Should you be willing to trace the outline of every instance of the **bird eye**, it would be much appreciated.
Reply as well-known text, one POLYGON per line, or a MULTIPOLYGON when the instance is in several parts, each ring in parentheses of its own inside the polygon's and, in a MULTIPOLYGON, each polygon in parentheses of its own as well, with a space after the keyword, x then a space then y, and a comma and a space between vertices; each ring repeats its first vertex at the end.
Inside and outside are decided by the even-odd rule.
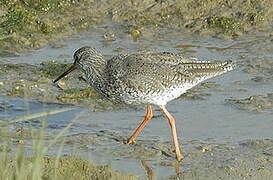
POLYGON ((75 61, 78 61, 79 60, 78 55, 75 55, 74 58, 75 61))

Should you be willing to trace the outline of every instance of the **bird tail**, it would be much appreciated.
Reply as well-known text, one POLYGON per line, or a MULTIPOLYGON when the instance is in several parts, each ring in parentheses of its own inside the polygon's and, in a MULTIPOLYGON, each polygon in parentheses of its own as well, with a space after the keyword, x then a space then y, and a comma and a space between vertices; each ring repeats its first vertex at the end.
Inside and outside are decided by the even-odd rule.
POLYGON ((224 71, 224 72, 228 72, 235 69, 236 68, 236 64, 230 60, 231 61, 228 61, 224 62, 223 66, 222 67, 224 71))
POLYGON ((185 67, 183 67, 187 74, 188 74, 196 78, 196 80, 201 81, 217 76, 232 70, 235 69, 236 66, 234 62, 230 61, 224 61, 226 62, 218 61, 214 62, 206 61, 192 61, 194 62, 184 63, 183 66, 185 67))

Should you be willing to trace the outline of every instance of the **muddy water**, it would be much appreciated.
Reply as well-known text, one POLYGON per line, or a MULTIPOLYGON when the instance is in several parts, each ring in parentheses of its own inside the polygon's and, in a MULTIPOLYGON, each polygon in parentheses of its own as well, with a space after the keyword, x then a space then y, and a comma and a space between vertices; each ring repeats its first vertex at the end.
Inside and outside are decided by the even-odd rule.
MULTIPOLYGON (((170 132, 167 121, 155 107, 155 117, 139 136, 136 145, 124 145, 122 141, 130 135, 143 118, 145 111, 144 107, 122 108, 100 112, 95 112, 96 109, 91 109, 77 106, 73 106, 75 110, 54 115, 48 117, 48 136, 51 137, 72 121, 73 125, 64 141, 63 154, 75 154, 86 159, 91 159, 97 163, 111 165, 113 169, 123 172, 135 174, 144 179, 147 175, 145 168, 150 167, 153 173, 149 175, 159 178, 176 178, 178 169, 183 173, 179 175, 181 178, 206 179, 210 177, 230 179, 230 177, 238 178, 251 177, 263 177, 268 178, 272 176, 273 150, 273 98, 271 94, 273 87, 273 36, 242 36, 232 40, 223 40, 207 36, 202 36, 165 29, 145 31, 139 41, 133 41, 131 36, 116 24, 108 24, 91 29, 81 34, 70 37, 65 41, 50 45, 39 50, 26 54, 20 54, 15 57, 6 57, 0 58, 0 63, 24 63, 36 65, 44 61, 72 62, 72 53, 81 46, 91 46, 101 49, 102 53, 108 57, 117 54, 146 49, 151 49, 174 52, 196 57, 202 60, 225 60, 230 59, 238 63, 238 68, 234 71, 213 79, 168 104, 167 108, 176 118, 178 133, 186 158, 179 166, 175 162, 175 157, 172 151, 170 136, 170 132)), ((63 107, 68 105, 48 104, 26 99, 1 96, 0 101, 0 119, 10 119, 14 117, 63 107)), ((33 126, 40 126, 39 121, 31 121, 33 126)), ((53 148, 47 154, 52 155, 57 150, 53 148)), ((29 127, 24 122, 15 126, 29 127)))

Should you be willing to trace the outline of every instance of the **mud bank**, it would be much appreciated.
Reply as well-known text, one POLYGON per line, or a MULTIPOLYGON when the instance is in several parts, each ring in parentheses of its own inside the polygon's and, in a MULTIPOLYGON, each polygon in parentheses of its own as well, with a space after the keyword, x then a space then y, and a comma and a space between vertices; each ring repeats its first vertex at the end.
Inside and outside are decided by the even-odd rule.
MULTIPOLYGON (((170 141, 144 140, 138 140, 136 144, 130 146, 123 144, 122 139, 119 135, 114 132, 104 130, 96 133, 80 133, 67 135, 63 145, 61 140, 50 150, 55 154, 60 144, 62 144, 64 150, 61 154, 61 158, 49 157, 43 157, 39 159, 41 165, 40 169, 42 173, 42 177, 48 179, 72 179, 76 177, 80 179, 136 179, 140 177, 144 178, 153 179, 206 179, 270 179, 273 175, 273 139, 253 139, 243 140, 236 143, 217 143, 214 139, 200 140, 192 140, 184 142, 182 145, 185 158, 182 162, 177 162, 170 141), (121 169, 122 172, 130 172, 130 174, 137 174, 138 177, 113 171, 109 166, 101 165, 97 165, 92 162, 92 156, 110 161, 111 166, 118 162, 122 164, 121 169), (92 150, 92 155, 84 155, 90 151, 90 147, 92 150), (79 154, 81 158, 75 156, 69 154, 79 154), (66 155, 67 151, 69 155, 66 155)), ((24 157, 20 159, 18 155, 14 159, 9 156, 0 156, 0 167, 6 165, 0 169, 0 177, 11 177, 19 170, 18 166, 23 167, 30 167, 22 169, 24 176, 30 177, 32 173, 32 164, 37 163, 37 159, 24 157)), ((16 149, 12 148, 8 149, 1 149, 1 153, 6 152, 10 153, 16 149)), ((9 136, 15 139, 18 134, 10 132, 9 136)), ((25 145, 25 152, 31 152, 26 143, 25 145)), ((19 138, 27 140, 26 135, 19 138)), ((51 138, 43 140, 46 144, 51 138)), ((3 138, 3 130, 0 134, 3 138)), ((16 148, 21 146, 17 143, 16 148)))
MULTIPOLYGON (((64 179, 72 180, 76 179, 83 180, 89 179, 106 180, 112 179, 113 180, 118 180, 122 179, 129 180, 134 180, 138 177, 131 175, 123 174, 113 170, 108 166, 97 165, 92 162, 85 160, 79 158, 74 156, 67 156, 69 157, 56 158, 50 157, 46 157, 42 159, 40 164, 42 173, 40 178, 45 179, 51 179, 49 180, 57 179, 66 180, 64 179)), ((8 157, 0 157, 1 167, 0 174, 1 179, 14 179, 12 178, 29 179, 37 177, 32 175, 36 173, 31 171, 38 167, 33 167, 34 159, 30 158, 23 159, 25 161, 20 162, 14 158, 8 157), (18 178, 17 174, 24 175, 19 177, 18 178), (19 171, 24 171, 23 173, 19 171)))
POLYGON ((126 32, 134 40, 152 33, 159 33, 155 30, 159 27, 173 28, 203 35, 214 35, 224 38, 230 38, 247 33, 251 33, 262 32, 268 35, 272 35, 272 12, 273 2, 270 0, 241 0, 237 1, 231 0, 224 1, 218 0, 214 1, 206 0, 182 0, 171 0, 157 1, 151 0, 134 2, 129 0, 97 1, 82 0, 76 1, 65 0, 59 1, 50 0, 40 1, 33 0, 22 1, 6 0, 0 2, 0 54, 3 56, 9 56, 19 51, 30 49, 37 49, 47 44, 61 40, 67 36, 87 29, 95 25, 111 21, 122 25, 122 31, 126 32))
POLYGON ((52 84, 52 80, 57 77, 57 75, 63 72, 69 65, 65 64, 61 64, 53 62, 45 63, 39 66, 35 66, 27 64, 19 64, 15 65, 5 64, 0 65, 0 72, 1 76, 0 81, 1 91, 0 89, 0 94, 3 95, 22 97, 35 99, 43 102, 54 103, 69 104, 73 104, 80 105, 88 107, 94 107, 99 106, 98 109, 103 106, 107 107, 107 103, 100 103, 100 99, 97 93, 93 89, 88 87, 88 84, 78 78, 80 75, 79 73, 75 73, 59 83, 61 89, 52 84))

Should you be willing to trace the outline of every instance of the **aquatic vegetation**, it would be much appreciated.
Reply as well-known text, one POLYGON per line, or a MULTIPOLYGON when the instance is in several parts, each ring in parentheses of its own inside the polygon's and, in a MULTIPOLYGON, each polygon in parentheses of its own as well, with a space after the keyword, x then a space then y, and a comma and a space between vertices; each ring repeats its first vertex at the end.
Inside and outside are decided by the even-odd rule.
POLYGON ((51 42, 61 39, 63 35, 69 35, 90 27, 96 24, 108 21, 117 22, 123 25, 125 31, 132 34, 132 38, 138 37, 140 33, 132 33, 132 30, 141 30, 149 28, 166 27, 180 29, 186 29, 191 32, 196 32, 202 34, 218 35, 225 33, 227 36, 240 35, 247 32, 268 31, 272 31, 271 22, 273 16, 271 10, 273 5, 273 1, 269 0, 260 1, 256 0, 247 1, 243 0, 235 1, 231 0, 223 1, 217 0, 213 1, 205 0, 182 0, 184 1, 175 0, 153 1, 155 0, 139 1, 124 0, 102 1, 78 0, 77 1, 67 0, 62 0, 58 1, 52 0, 26 0, 22 1, 8 0, 2 0, 0 4, 0 44, 3 50, 19 51, 27 49, 39 48, 51 42))
POLYGON ((254 31, 253 27, 258 27, 270 29, 272 14, 270 9, 273 5, 271 0, 259 1, 246 1, 242 0, 236 1, 231 0, 223 1, 217 0, 213 1, 207 0, 189 0, 177 1, 179 0, 171 1, 140 1, 132 3, 130 0, 125 1, 121 4, 118 0, 116 0, 111 11, 113 21, 125 22, 129 22, 131 26, 137 26, 141 27, 146 26, 158 26, 176 28, 185 28, 192 32, 197 32, 201 33, 207 31, 211 34, 217 34, 224 33, 228 35, 239 35, 245 32, 254 31))
POLYGON ((135 176, 127 174, 123 174, 113 170, 109 166, 101 165, 97 165, 90 161, 84 160, 76 156, 71 155, 64 157, 60 156, 64 145, 64 138, 73 123, 70 123, 64 128, 58 132, 54 138, 48 138, 46 123, 43 118, 47 118, 50 114, 54 114, 70 110, 72 108, 64 109, 66 108, 42 113, 31 114, 27 116, 20 117, 16 120, 4 121, 0 125, 0 154, 1 152, 0 161, 0 179, 10 180, 19 179, 23 180, 32 179, 38 180, 45 179, 72 179, 105 179, 137 179, 135 176), (7 126, 15 126, 15 122, 24 122, 33 120, 38 118, 41 123, 41 128, 31 128, 31 127, 24 129, 23 127, 13 130, 7 126), (51 148, 55 150, 53 154, 51 151, 51 158, 46 155, 51 148))
POLYGON ((242 25, 237 19, 229 17, 217 16, 212 16, 208 18, 207 17, 207 22, 209 26, 209 27, 214 28, 223 29, 221 30, 228 31, 235 31, 242 30, 242 25))
POLYGON ((71 64, 61 64, 57 62, 53 61, 48 61, 50 62, 44 62, 41 64, 40 71, 39 71, 41 74, 42 75, 49 78, 54 78, 67 69, 70 65, 71 64))
POLYGON ((21 71, 23 69, 21 65, 7 64, 3 64, 5 65, 1 65, 0 68, 1 72, 3 72, 3 73, 8 71, 12 71, 10 70, 15 71, 21 71))
POLYGON ((0 171, 0 176, 7 180, 12 179, 23 179, 23 180, 31 178, 34 179, 52 179, 50 180, 59 179, 65 179, 69 180, 78 179, 82 180, 87 179, 111 179, 115 180, 124 179, 129 179, 133 180, 138 178, 132 175, 127 174, 123 174, 113 170, 111 167, 104 165, 97 165, 90 161, 84 160, 80 158, 75 156, 61 157, 45 157, 40 154, 35 156, 31 158, 25 157, 26 156, 23 152, 15 157, 1 157, 0 160, 1 164, 0 167, 3 166, 0 171), (15 171, 14 167, 18 168, 15 171))
POLYGON ((80 29, 89 27, 97 22, 94 18, 96 11, 93 10, 94 13, 78 13, 85 10, 87 5, 91 6, 95 6, 92 2, 84 0, 80 1, 63 0, 59 1, 51 0, 27 0, 21 1, 5 0, 0 2, 0 8, 2 13, 0 15, 0 44, 3 49, 18 51, 28 48, 39 48, 51 41, 56 40, 56 35, 72 34, 76 32, 80 29))
MULTIPOLYGON (((55 77, 68 68, 69 64, 62 64, 52 61, 50 62, 45 62, 38 66, 33 66, 24 64, 14 65, 10 64, 6 64, 0 65, 1 74, 0 79, 0 94, 3 95, 18 97, 27 97, 37 99, 46 102, 77 104, 88 107, 93 107, 97 105, 96 99, 97 100, 101 99, 95 90, 87 87, 88 85, 84 82, 77 77, 79 76, 74 77, 64 78, 59 84, 63 90, 60 89, 52 85, 52 81, 55 77), (80 89, 77 85, 81 84, 80 89), (7 78, 10 81, 6 81, 7 78)), ((103 106, 104 104, 99 105, 103 106)))
POLYGON ((10 91, 7 91, 7 95, 10 96, 18 96, 22 97, 26 96, 26 92, 25 89, 21 89, 23 88, 19 86, 15 86, 17 87, 13 87, 10 91))
POLYGON ((81 89, 75 88, 71 88, 73 89, 68 89, 64 90, 64 93, 66 94, 63 94, 57 97, 57 99, 62 101, 63 102, 70 102, 67 100, 72 99, 85 99, 87 98, 96 99, 100 98, 99 94, 93 89, 91 88, 81 89))

